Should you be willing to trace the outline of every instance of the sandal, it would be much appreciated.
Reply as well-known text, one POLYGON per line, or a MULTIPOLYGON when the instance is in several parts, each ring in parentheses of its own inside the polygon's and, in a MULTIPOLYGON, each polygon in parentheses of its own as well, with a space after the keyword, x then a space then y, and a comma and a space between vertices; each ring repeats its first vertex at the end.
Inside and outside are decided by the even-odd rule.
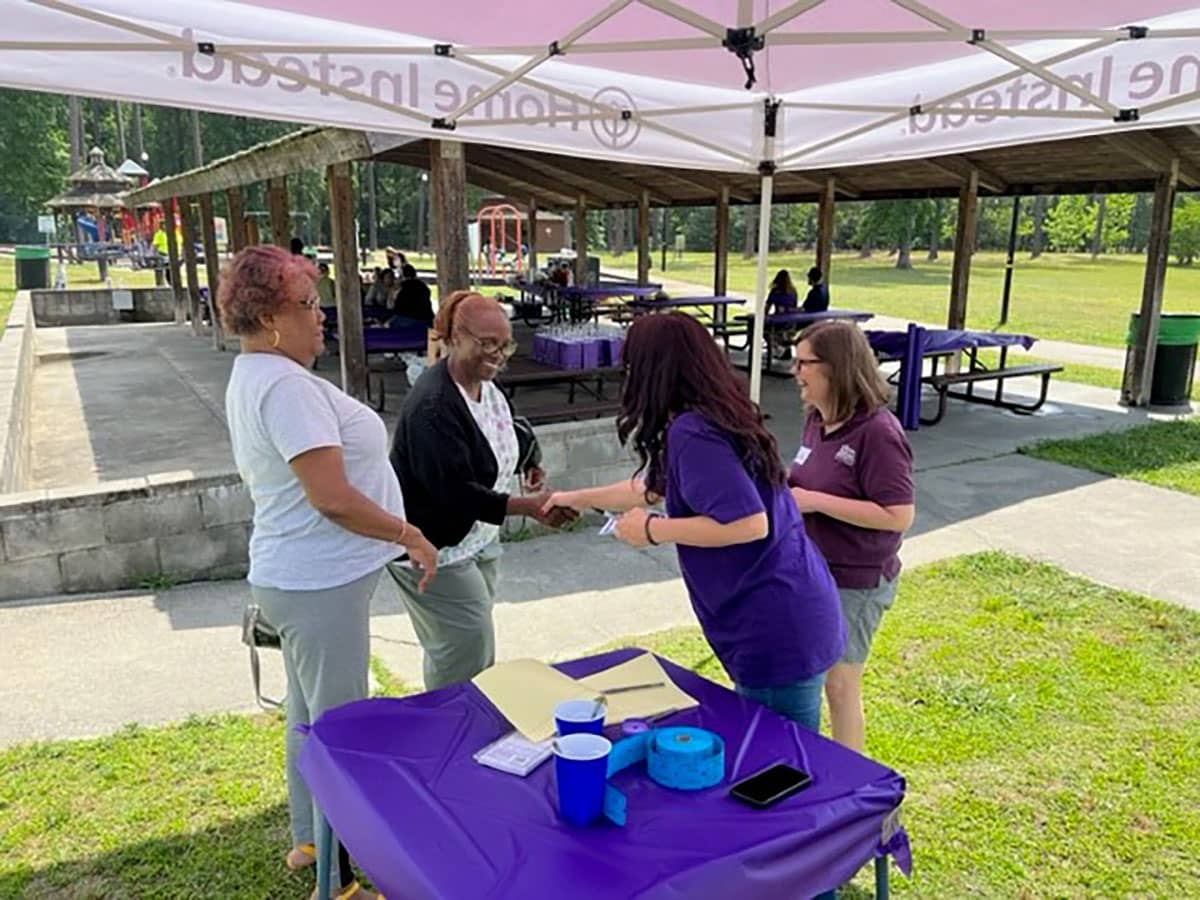
MULTIPOLYGON (((337 892, 331 895, 331 900, 384 900, 383 895, 374 893, 362 887, 356 879, 337 892)), ((315 887, 310 900, 317 900, 315 887)))
POLYGON ((300 870, 316 865, 316 847, 312 844, 299 844, 290 850, 285 858, 285 864, 291 871, 300 870))

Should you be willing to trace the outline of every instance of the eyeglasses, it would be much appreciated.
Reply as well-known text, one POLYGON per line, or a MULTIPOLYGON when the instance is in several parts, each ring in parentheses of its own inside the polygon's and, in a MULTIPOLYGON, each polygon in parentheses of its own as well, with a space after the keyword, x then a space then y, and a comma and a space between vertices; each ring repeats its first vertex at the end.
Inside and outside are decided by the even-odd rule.
POLYGON ((488 356, 502 356, 506 358, 511 357, 518 348, 518 342, 512 339, 503 342, 493 339, 481 338, 466 329, 460 329, 475 342, 483 353, 488 356))
POLYGON ((798 371, 803 369, 806 366, 814 366, 823 362, 824 360, 813 358, 801 358, 797 357, 794 361, 793 368, 798 371))
POLYGON ((297 302, 299 306, 311 312, 320 308, 320 301, 319 297, 311 297, 297 302))

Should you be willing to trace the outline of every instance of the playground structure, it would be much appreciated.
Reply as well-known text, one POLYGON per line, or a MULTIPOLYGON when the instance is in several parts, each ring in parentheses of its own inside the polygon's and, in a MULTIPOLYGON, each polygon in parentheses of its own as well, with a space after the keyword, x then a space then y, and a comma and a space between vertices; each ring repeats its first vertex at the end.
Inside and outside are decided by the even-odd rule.
POLYGON ((510 203, 497 203, 481 207, 476 217, 475 228, 478 235, 479 245, 477 260, 477 269, 480 275, 492 276, 524 273, 524 260, 529 253, 523 241, 523 214, 510 203), (487 227, 485 240, 485 222, 487 227))

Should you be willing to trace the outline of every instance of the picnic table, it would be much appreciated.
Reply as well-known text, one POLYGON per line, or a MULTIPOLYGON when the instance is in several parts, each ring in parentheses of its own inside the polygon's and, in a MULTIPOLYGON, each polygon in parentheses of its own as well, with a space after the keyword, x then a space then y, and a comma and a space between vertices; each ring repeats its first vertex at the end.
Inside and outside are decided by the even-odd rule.
POLYGON ((527 293, 543 301, 550 310, 549 319, 550 323, 564 321, 579 321, 592 317, 596 306, 605 300, 627 297, 633 299, 652 297, 662 291, 659 284, 642 285, 622 282, 602 282, 594 286, 565 286, 547 282, 527 282, 520 285, 523 294, 527 293))
MULTIPOLYGON (((613 784, 627 796, 627 824, 574 828, 558 819, 552 760, 522 778, 480 766, 471 755, 512 728, 480 691, 468 682, 401 699, 379 698, 354 702, 327 712, 311 726, 297 764, 321 810, 353 858, 386 896, 420 900, 436 898, 539 898, 673 900, 684 897, 743 897, 767 900, 812 897, 846 882, 865 864, 875 860, 876 897, 887 896, 889 854, 907 874, 912 863, 907 837, 897 817, 906 788, 902 776, 683 668, 662 659, 667 675, 701 705, 660 720, 656 725, 696 725, 720 734, 726 745, 726 782, 702 791, 679 792, 658 786, 638 766, 613 776, 613 784), (782 760, 812 774, 811 786, 767 809, 752 809, 727 796, 730 784, 782 760)), ((567 674, 577 678, 619 664, 642 652, 629 648, 557 665, 567 674)), ((325 896, 331 841, 327 823, 318 829, 319 896, 325 896)))
POLYGON ((1019 346, 1029 350, 1037 338, 1019 334, 949 329, 928 329, 911 323, 906 331, 886 331, 868 330, 864 333, 881 360, 899 360, 897 400, 897 415, 906 430, 917 430, 921 424, 934 425, 944 417, 947 397, 999 407, 1021 414, 1035 413, 1046 401, 1051 374, 1062 370, 1062 366, 1053 364, 1007 365, 1008 348, 1019 346), (1041 391, 1033 402, 1004 399, 1003 392, 1005 381, 1018 377, 1041 377, 1041 391), (937 358, 953 357, 964 350, 969 355, 966 371, 937 373, 937 358), (922 418, 920 410, 922 384, 932 386, 938 395, 938 409, 932 417, 922 418), (979 362, 977 351, 982 348, 1000 348, 1000 362, 995 369, 979 362), (986 381, 996 381, 994 396, 975 394, 975 386, 986 381), (923 363, 927 357, 933 360, 931 373, 925 376, 923 363), (965 391, 951 390, 958 385, 965 386, 965 391))
MULTIPOLYGON (((764 330, 767 346, 764 356, 763 371, 768 374, 790 375, 790 370, 783 374, 772 369, 772 359, 778 342, 781 337, 786 341, 787 336, 819 321, 832 320, 868 321, 874 317, 874 313, 858 310, 829 309, 819 312, 805 312, 800 310, 768 314, 764 320, 764 330)), ((747 342, 741 349, 749 350, 753 332, 755 315, 751 313, 737 316, 735 320, 745 323, 747 342)))

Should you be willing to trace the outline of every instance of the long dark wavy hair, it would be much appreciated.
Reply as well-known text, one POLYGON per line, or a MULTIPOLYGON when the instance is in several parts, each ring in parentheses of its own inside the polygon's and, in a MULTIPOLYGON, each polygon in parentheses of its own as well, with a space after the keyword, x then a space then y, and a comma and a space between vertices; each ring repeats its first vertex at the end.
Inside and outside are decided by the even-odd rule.
POLYGON ((643 473, 648 494, 665 495, 665 469, 667 429, 673 416, 693 410, 730 436, 748 473, 778 485, 786 482, 776 440, 765 426, 761 411, 750 399, 743 379, 733 369, 706 329, 692 317, 681 312, 641 316, 629 328, 622 352, 626 369, 617 424, 619 439, 623 445, 631 443, 640 460, 638 475, 643 473))

